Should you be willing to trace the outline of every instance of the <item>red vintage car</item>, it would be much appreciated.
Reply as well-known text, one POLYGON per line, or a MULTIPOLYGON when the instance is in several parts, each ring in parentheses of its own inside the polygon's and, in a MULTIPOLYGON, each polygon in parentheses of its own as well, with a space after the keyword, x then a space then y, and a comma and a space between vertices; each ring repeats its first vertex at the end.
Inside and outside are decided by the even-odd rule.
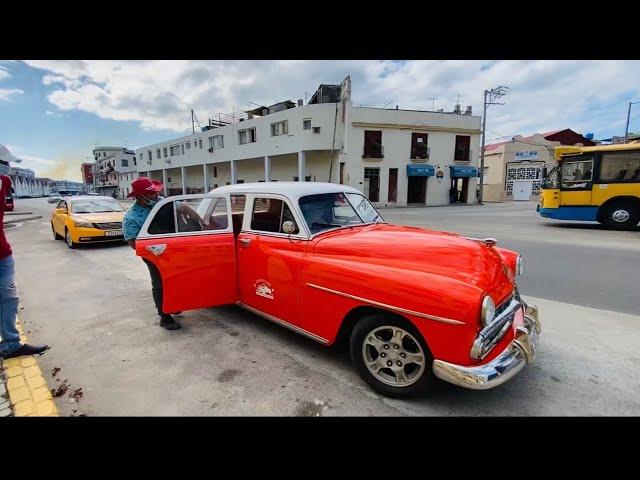
POLYGON ((156 264, 162 276, 164 292, 163 309, 169 313, 233 303, 328 346, 348 342, 353 363, 361 377, 378 392, 391 396, 404 396, 427 390, 435 377, 471 389, 488 389, 506 382, 534 358, 540 326, 536 307, 521 300, 515 279, 523 270, 520 254, 497 247, 493 239, 475 239, 421 228, 388 224, 362 193, 348 186, 324 183, 270 182, 219 187, 206 195, 185 195, 166 198, 154 206, 136 242, 136 254, 156 264))

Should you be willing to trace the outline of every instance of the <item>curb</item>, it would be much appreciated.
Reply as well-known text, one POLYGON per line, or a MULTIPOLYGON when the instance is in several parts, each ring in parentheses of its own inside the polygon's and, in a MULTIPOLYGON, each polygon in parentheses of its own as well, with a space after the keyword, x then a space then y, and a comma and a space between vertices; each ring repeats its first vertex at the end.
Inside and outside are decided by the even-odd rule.
POLYGON ((33 216, 29 217, 12 220, 6 220, 2 223, 6 224, 10 224, 22 222, 26 221, 39 219, 44 218, 41 216, 33 216))
MULTIPOLYGON (((51 394, 50 390, 34 356, 22 356, 3 360, 4 374, 6 378, 6 388, 13 412, 15 417, 30 416, 58 416, 58 411, 51 394)), ((17 327, 23 343, 27 340, 22 328, 18 320, 17 327)))

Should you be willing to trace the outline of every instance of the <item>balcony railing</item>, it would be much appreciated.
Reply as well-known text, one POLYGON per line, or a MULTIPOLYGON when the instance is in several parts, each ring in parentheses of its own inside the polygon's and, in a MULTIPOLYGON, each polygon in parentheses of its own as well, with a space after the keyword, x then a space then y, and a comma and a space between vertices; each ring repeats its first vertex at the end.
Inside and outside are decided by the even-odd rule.
POLYGON ((363 149, 363 153, 362 158, 380 159, 384 158, 384 146, 381 145, 377 146, 365 146, 363 149))

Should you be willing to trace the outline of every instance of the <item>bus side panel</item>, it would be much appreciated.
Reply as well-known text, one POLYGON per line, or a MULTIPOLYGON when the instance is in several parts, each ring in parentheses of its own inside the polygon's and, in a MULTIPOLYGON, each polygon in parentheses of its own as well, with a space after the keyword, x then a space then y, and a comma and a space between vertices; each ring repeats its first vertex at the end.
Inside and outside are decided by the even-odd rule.
POLYGON ((595 184, 593 189, 591 201, 591 206, 600 206, 608 200, 615 197, 622 196, 634 196, 640 199, 640 183, 611 183, 609 184, 604 183, 600 184, 595 184))

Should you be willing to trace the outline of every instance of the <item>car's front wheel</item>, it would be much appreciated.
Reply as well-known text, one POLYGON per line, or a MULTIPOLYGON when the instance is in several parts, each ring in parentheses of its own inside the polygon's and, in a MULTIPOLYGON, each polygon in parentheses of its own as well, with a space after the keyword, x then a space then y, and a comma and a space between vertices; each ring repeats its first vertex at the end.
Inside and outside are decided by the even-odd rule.
POLYGON ((71 232, 67 229, 65 229, 65 239, 67 244, 69 248, 74 249, 78 246, 77 245, 75 242, 74 243, 71 235, 71 232))
POLYGON ((56 232, 54 226, 52 222, 51 225, 51 226, 53 234, 54 240, 61 240, 63 237, 56 232))
POLYGON ((360 376, 379 393, 393 397, 404 397, 418 394, 427 390, 433 382, 432 364, 433 358, 422 336, 408 321, 390 314, 380 313, 367 316, 358 322, 352 332, 350 342, 351 359, 360 376))

